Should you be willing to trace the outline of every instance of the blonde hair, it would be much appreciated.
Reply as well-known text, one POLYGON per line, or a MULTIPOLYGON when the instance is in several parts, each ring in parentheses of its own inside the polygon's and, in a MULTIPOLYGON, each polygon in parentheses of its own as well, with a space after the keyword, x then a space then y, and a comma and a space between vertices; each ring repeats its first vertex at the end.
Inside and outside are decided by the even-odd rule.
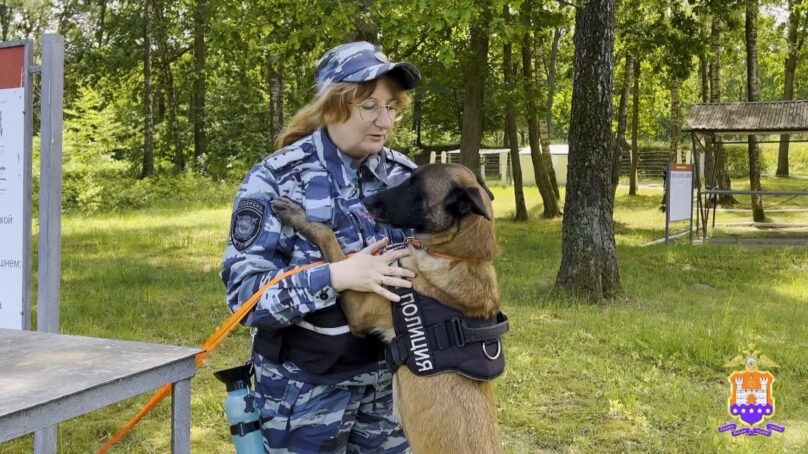
POLYGON ((344 82, 334 83, 328 86, 325 92, 298 110, 282 133, 275 140, 276 149, 282 148, 312 133, 318 129, 326 125, 326 116, 330 117, 329 120, 339 123, 349 119, 352 112, 352 104, 366 100, 371 96, 380 80, 390 81, 391 90, 398 105, 399 111, 403 111, 409 104, 409 96, 394 79, 387 77, 381 78, 359 83, 344 82))

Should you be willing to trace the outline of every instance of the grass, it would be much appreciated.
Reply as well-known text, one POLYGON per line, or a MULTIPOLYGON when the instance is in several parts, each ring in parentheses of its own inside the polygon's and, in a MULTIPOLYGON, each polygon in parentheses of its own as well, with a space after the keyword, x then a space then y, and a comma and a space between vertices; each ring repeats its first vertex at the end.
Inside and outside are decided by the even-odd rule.
MULTIPOLYGON (((657 209, 662 189, 643 186, 638 197, 627 197, 625 186, 618 189, 615 217, 621 280, 627 296, 607 304, 590 304, 567 296, 553 287, 560 260, 561 220, 541 220, 539 199, 535 187, 525 190, 532 221, 518 224, 508 221, 514 202, 510 188, 494 188, 498 233, 504 253, 497 263, 503 309, 511 318, 511 330, 506 337, 507 372, 496 381, 501 429, 507 452, 806 452, 808 448, 808 304, 808 248, 670 245, 638 246, 662 236, 664 216, 657 209), (752 341, 782 367, 774 371, 777 408, 773 421, 786 426, 786 432, 770 437, 737 437, 717 433, 716 427, 729 421, 725 406, 729 388, 723 364, 752 341)), ((66 215, 63 227, 62 329, 63 333, 198 346, 228 314, 218 273, 230 216, 228 206, 205 209, 155 209, 104 215, 66 215)), ((213 378, 212 372, 246 360, 250 335, 241 327, 220 346, 198 372, 192 387, 192 452, 205 454, 233 452, 222 409, 225 388, 213 378)), ((138 411, 150 396, 144 395, 63 423, 59 427, 59 453, 92 453, 138 411)), ((148 416, 112 452, 166 453, 170 445, 170 406, 166 401, 148 416)), ((31 435, 0 445, 0 453, 32 452, 31 435)))

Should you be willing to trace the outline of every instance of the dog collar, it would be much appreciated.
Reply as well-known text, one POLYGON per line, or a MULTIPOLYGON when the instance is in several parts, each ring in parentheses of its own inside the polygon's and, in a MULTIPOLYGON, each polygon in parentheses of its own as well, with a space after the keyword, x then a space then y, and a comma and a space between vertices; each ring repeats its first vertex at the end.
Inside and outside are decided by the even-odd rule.
POLYGON ((430 249, 420 240, 410 237, 406 240, 411 246, 415 248, 423 251, 432 256, 455 261, 470 263, 481 263, 485 261, 481 259, 465 257, 459 257, 435 251, 430 249))

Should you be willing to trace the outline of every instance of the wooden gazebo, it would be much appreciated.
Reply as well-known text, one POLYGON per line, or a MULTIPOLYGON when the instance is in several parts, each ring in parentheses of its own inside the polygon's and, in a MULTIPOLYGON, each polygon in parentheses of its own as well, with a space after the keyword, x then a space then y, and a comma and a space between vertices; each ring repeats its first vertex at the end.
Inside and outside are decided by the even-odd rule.
MULTIPOLYGON (((708 140, 714 144, 720 136, 737 135, 762 135, 808 133, 808 100, 793 101, 713 103, 693 105, 682 130, 691 131, 692 145, 692 155, 696 176, 694 180, 697 187, 697 230, 700 225, 705 238, 706 234, 709 205, 705 203, 708 198, 714 199, 721 195, 808 195, 806 191, 778 191, 724 190, 708 187, 702 188, 702 179, 700 175, 699 148, 706 153, 706 144, 708 140)), ((713 225, 715 222, 715 208, 717 204, 713 202, 713 225)))

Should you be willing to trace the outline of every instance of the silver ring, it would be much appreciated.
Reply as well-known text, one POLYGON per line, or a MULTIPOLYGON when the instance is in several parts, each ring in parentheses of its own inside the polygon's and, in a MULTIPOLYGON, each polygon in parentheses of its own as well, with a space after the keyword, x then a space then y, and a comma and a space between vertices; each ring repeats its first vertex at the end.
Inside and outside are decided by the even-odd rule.
POLYGON ((501 354, 501 343, 500 339, 497 339, 497 349, 496 354, 492 356, 487 352, 486 347, 486 343, 482 341, 482 349, 485 356, 490 360, 496 360, 501 354))

